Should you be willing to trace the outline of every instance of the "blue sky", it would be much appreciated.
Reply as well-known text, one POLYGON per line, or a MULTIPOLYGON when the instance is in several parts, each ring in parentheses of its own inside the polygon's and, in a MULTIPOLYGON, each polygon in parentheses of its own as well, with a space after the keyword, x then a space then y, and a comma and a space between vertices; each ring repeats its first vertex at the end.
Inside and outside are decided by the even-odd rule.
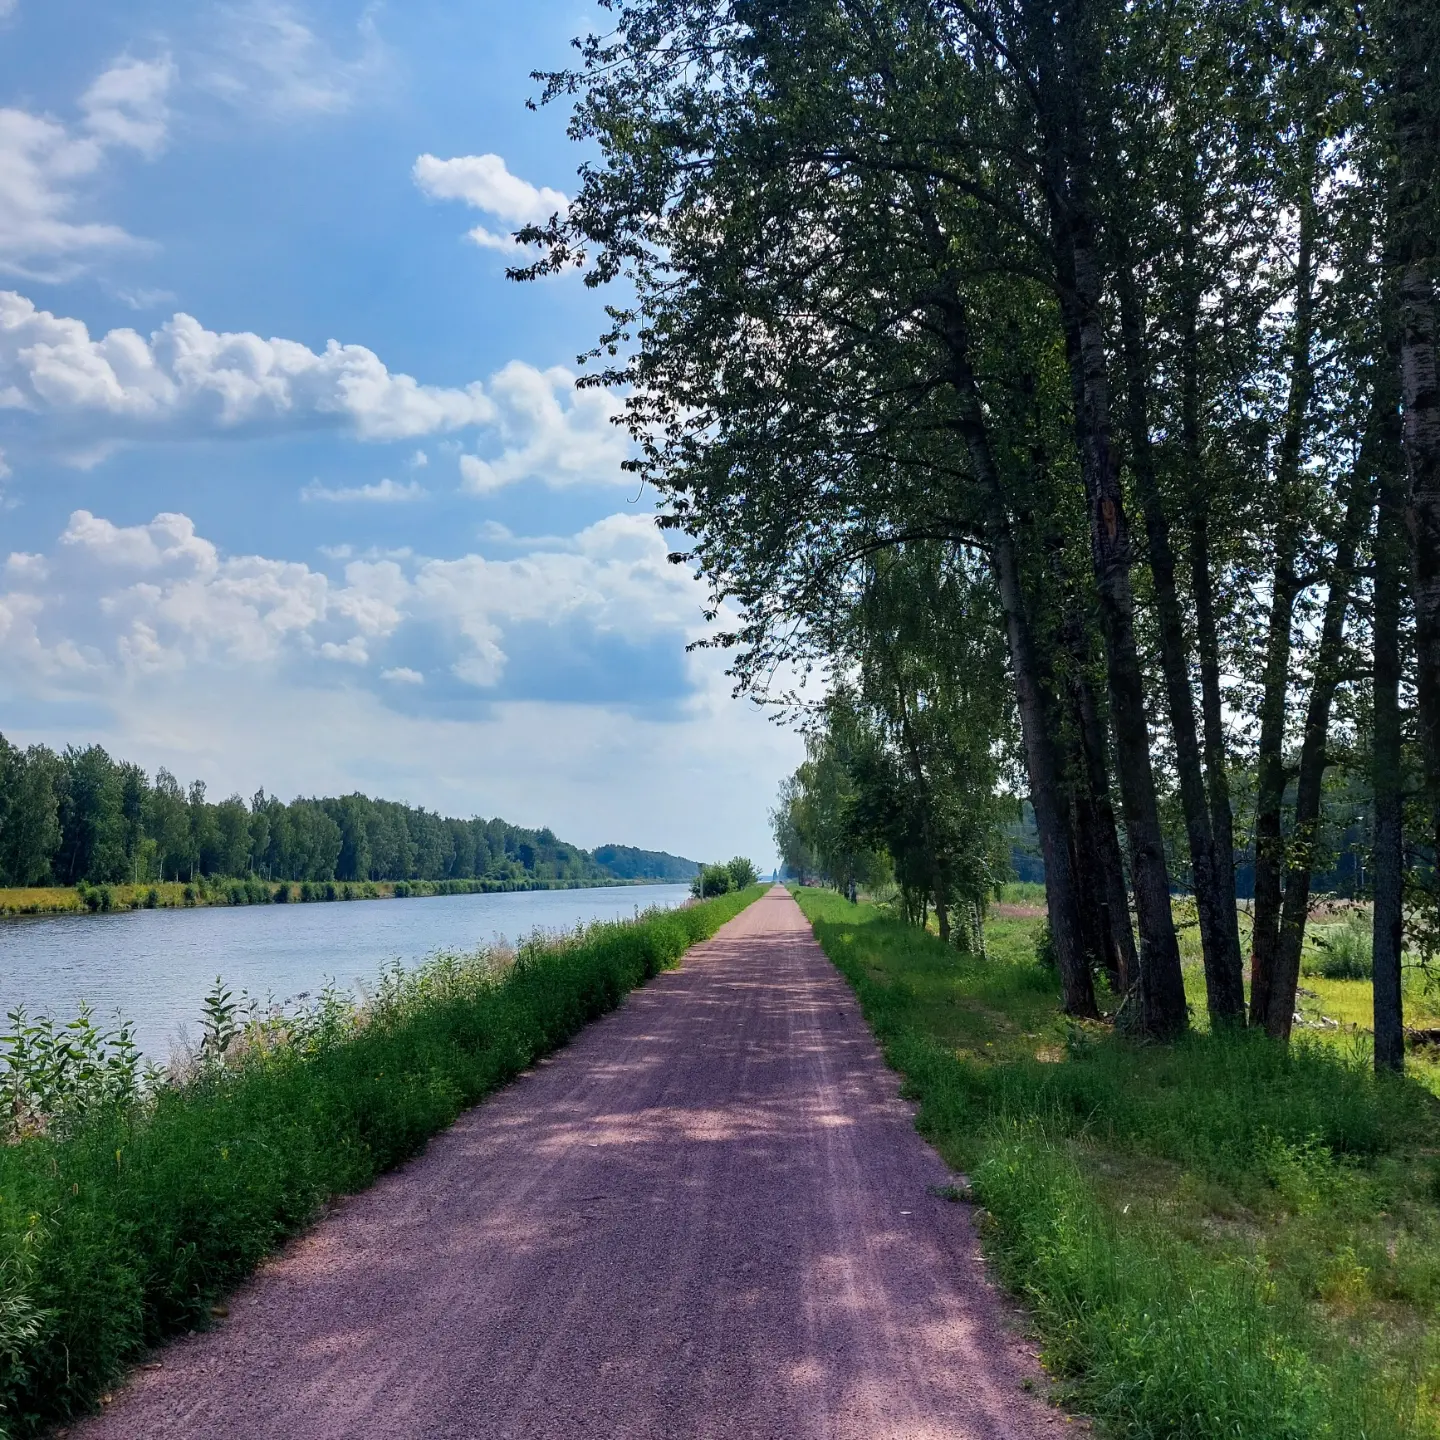
POLYGON ((558 111, 528 112, 529 71, 566 64, 570 40, 604 12, 550 0, 520 6, 433 0, 358 5, 349 0, 0 0, 0 730, 19 742, 102 742, 118 754, 206 780, 213 793, 369 791, 442 809, 547 824, 584 845, 619 840, 707 858, 741 852, 770 861, 766 811, 800 744, 730 693, 716 657, 684 652, 704 632, 699 585, 665 560, 649 494, 637 497, 610 396, 574 390, 575 360, 600 327, 602 299, 572 278, 519 287, 503 278, 515 227, 564 205, 579 158, 558 111))

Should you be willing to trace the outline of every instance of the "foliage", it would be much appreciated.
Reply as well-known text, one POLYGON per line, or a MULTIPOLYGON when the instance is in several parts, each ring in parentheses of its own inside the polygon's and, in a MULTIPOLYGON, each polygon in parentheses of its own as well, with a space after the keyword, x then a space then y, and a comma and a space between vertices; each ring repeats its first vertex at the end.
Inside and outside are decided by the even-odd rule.
POLYGON ((1304 973, 1334 980, 1367 980, 1373 977, 1373 958, 1371 928, 1364 911, 1352 910, 1339 925, 1314 926, 1309 934, 1317 953, 1304 965, 1304 973))
POLYGON ((1195 1034, 1173 1047, 1137 1047, 1093 1026, 1077 1026, 1057 1013, 1054 978, 1034 963, 1036 920, 991 922, 987 961, 961 958, 873 907, 855 909, 817 891, 799 893, 824 948, 856 990, 869 1022, 920 1108, 917 1124, 952 1164, 965 1169, 984 1218, 987 1246, 1005 1281, 1020 1293, 1036 1318, 1048 1364, 1070 1402, 1118 1436, 1432 1437, 1440 1416, 1440 1356, 1430 1339, 1440 1304, 1440 1204, 1430 1151, 1440 1110, 1416 1084, 1368 1073, 1364 1058, 1308 1039, 1284 1050, 1253 1034, 1195 1034))
MULTIPOLYGON (((579 268, 593 286, 617 283, 586 383, 614 387, 678 552, 707 581, 738 686, 829 732, 800 693, 806 681, 852 697, 870 738, 839 784, 820 744, 774 814, 790 870, 844 881, 883 850, 915 916, 981 890, 989 815, 942 799, 1028 791, 1051 891, 1049 913, 1067 1010, 1094 1012, 1093 970, 1136 990, 1138 1024, 1163 1039, 1188 1025, 1170 893, 1193 892, 1212 1022, 1246 1024, 1235 872, 1254 876, 1253 1022, 1288 1037, 1313 877, 1334 859, 1325 773, 1343 763, 1368 795, 1345 847, 1380 888, 1379 934, 1430 944, 1440 758, 1440 423, 1432 395, 1440 153, 1434 121, 1435 7, 1407 0, 1366 7, 1199 4, 913 0, 742 5, 726 0, 620 0, 569 70, 538 77, 588 154, 572 204, 519 236, 541 248, 520 279, 579 268), (1019 723, 990 699, 1008 688, 1019 723)), ((1389 960, 1376 1001, 1396 1006, 1389 960)))
POLYGON ((54 1026, 38 1044, 34 1022, 13 1022, 8 1077, 37 1121, 0 1148, 0 1433, 23 1436, 82 1410, 142 1348, 175 1331, 204 1324, 210 1304, 335 1195, 357 1191, 416 1152, 460 1113, 566 1040, 755 899, 754 889, 688 908, 588 926, 559 939, 539 935, 517 951, 438 955, 414 971, 388 971, 361 1008, 331 990, 306 1010, 245 1017, 219 983, 209 1001, 204 1038, 189 1074, 135 1095, 106 1075, 136 1076, 121 1040, 54 1026), (74 1058, 54 1058, 68 1044, 74 1058))
POLYGON ((758 873, 753 863, 746 858, 737 856, 726 864, 715 864, 703 866, 692 882, 692 893, 698 898, 707 899, 745 890, 754 885, 758 879, 758 873))
POLYGON ((0 736, 0 886, 74 885, 89 909, 112 908, 115 887, 181 879, 190 884, 227 876, 246 881, 350 882, 417 881, 434 884, 488 881, 496 888, 533 883, 569 885, 640 879, 690 879, 697 867, 680 857, 616 846, 601 847, 615 864, 558 839, 550 829, 527 830, 498 819, 458 819, 360 794, 283 803, 259 790, 248 804, 238 794, 214 804, 198 780, 186 790, 162 767, 152 781, 135 765, 115 761, 99 746, 67 748, 60 756, 40 745, 21 752, 0 736))

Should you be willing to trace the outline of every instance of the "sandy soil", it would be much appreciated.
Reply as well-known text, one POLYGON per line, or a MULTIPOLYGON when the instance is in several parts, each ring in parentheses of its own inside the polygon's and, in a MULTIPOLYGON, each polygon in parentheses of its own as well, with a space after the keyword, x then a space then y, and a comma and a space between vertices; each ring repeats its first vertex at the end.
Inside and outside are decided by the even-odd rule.
POLYGON ((713 1437, 851 1440, 1024 1440, 1066 1432, 1068 1423, 1039 1398, 1042 1375, 1014 1332, 1011 1310, 986 1281, 968 1209, 931 1193, 952 1178, 919 1136, 846 986, 822 955, 792 898, 777 888, 560 1054, 463 1118, 414 1162, 342 1206, 254 1277, 213 1331, 171 1344, 95 1418, 71 1429, 84 1440, 340 1440, 447 1440, 451 1437, 713 1437))

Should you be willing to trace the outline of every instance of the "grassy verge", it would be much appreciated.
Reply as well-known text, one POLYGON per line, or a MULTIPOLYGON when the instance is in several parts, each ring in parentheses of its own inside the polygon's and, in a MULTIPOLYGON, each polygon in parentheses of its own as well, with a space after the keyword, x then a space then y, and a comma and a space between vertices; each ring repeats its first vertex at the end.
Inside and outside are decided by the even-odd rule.
POLYGON ((1047 1362, 1071 1404, 1095 1416, 1103 1433, 1131 1437, 1252 1437, 1256 1439, 1433 1437, 1440 1432, 1440 1154, 1440 1106, 1420 1082, 1375 1080, 1362 1056, 1307 1035, 1285 1052, 1259 1037, 1195 1035, 1173 1048, 1139 1048, 1116 1040, 1103 1026, 1076 1026, 1059 1016, 1054 979, 1033 960, 1037 920, 1007 920, 988 926, 989 961, 961 956, 870 906, 856 908, 825 892, 801 891, 800 900, 824 949, 856 990, 870 1024, 919 1105, 919 1128, 969 1180, 985 1211, 987 1244, 1000 1273, 1032 1310, 1047 1362))
POLYGON ((89 885, 82 882, 74 887, 0 888, 0 916, 106 912, 124 910, 429 897, 440 895, 503 893, 534 890, 596 888, 644 883, 613 879, 589 879, 582 881, 500 878, 393 881, 264 881, 253 876, 238 878, 211 876, 188 882, 89 885))
POLYGON ((130 1360, 165 1335, 205 1323, 211 1304, 287 1236, 307 1224, 330 1197, 360 1190, 416 1152, 460 1113, 555 1048, 753 901, 762 886, 693 906, 584 928, 568 939, 535 943, 501 966, 494 956, 443 957, 414 973, 394 972, 362 1011, 330 998, 309 1013, 275 1019, 233 1040, 183 1084, 163 1087, 147 1097, 93 1109, 78 1120, 0 1147, 0 1434, 20 1436, 86 1408, 130 1360))

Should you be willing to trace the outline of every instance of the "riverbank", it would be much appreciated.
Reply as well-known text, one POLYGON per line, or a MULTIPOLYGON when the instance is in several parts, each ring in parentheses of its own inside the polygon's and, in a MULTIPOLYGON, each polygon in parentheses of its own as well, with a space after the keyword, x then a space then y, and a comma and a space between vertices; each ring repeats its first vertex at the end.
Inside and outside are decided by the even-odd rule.
POLYGON ((868 1020, 919 1107, 918 1127, 955 1168, 968 1174, 991 1258, 1033 1315, 1048 1365, 1072 1406, 1095 1417, 1104 1433, 1213 1440, 1240 1435, 1282 1440, 1364 1435, 1369 1440, 1427 1440, 1440 1430, 1440 1167, 1435 1148, 1440 1106, 1420 1078, 1374 1077, 1362 1045, 1307 1031, 1286 1050, 1259 1036, 1194 1034, 1173 1046, 1135 1047, 1098 1023, 1072 1023, 1059 1014, 1055 977, 1036 963, 1037 920, 1007 919, 987 924, 988 960, 964 956, 876 909, 815 890, 798 894, 823 948, 855 989, 868 1020))
POLYGON ((56 1094, 43 1064, 0 1075, 19 1132, 0 1148, 0 1434, 25 1437, 90 1406, 125 1366, 165 1335, 205 1325, 218 1298, 334 1197, 356 1192, 416 1152, 459 1114, 557 1047, 764 893, 760 888, 625 922, 606 922, 507 951, 440 956, 411 972, 392 972, 361 1007, 329 993, 302 1009, 265 1016, 243 1028, 221 1008, 207 1016, 191 1071, 143 1093, 133 1064, 86 1064, 67 1093, 56 1094))
POLYGON ((253 876, 240 878, 200 877, 190 882, 173 881, 136 884, 88 885, 83 882, 74 887, 0 888, 0 917, 54 914, 105 913, 118 910, 163 909, 284 903, 310 903, 576 889, 621 887, 670 882, 605 878, 559 881, 540 879, 487 878, 395 881, 266 881, 253 876))

